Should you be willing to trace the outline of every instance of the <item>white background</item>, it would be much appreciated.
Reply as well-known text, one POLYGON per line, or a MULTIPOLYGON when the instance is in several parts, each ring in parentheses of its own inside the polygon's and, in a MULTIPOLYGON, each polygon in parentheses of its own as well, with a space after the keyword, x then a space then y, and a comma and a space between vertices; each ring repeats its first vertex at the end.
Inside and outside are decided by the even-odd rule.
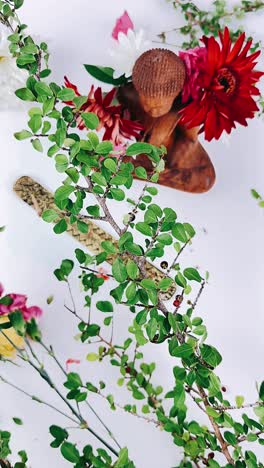
MULTIPOLYGON (((191 222, 196 228, 197 234, 192 247, 183 259, 184 263, 199 266, 201 271, 210 270, 210 281, 196 311, 205 318, 209 332, 209 341, 220 350, 224 358, 219 374, 227 388, 227 397, 231 399, 238 394, 243 394, 248 402, 256 400, 255 382, 263 380, 263 275, 264 271, 263 252, 264 226, 263 212, 249 194, 252 187, 264 192, 263 175, 264 171, 263 152, 264 121, 256 119, 246 128, 239 128, 231 137, 229 147, 221 141, 205 145, 216 167, 217 183, 207 195, 192 195, 162 187, 159 194, 159 203, 163 206, 170 206, 176 210, 180 219, 191 222)), ((20 175, 31 175, 53 191, 62 179, 54 170, 53 161, 33 150, 28 142, 19 143, 11 136, 26 126, 26 112, 5 112, 0 113, 1 155, 0 192, 0 225, 8 226, 0 239, 0 277, 7 292, 27 293, 30 303, 42 306, 45 312, 40 324, 46 341, 53 344, 62 362, 69 358, 81 358, 83 363, 77 369, 82 371, 84 381, 103 378, 109 383, 109 392, 114 391, 113 378, 118 379, 118 374, 106 365, 91 364, 84 360, 89 347, 77 343, 73 338, 76 333, 76 323, 63 308, 64 300, 69 301, 65 285, 57 282, 52 273, 63 258, 72 258, 77 243, 66 235, 56 237, 50 225, 44 223, 12 193, 12 184, 20 175), (55 299, 51 305, 46 305, 46 298, 52 294, 55 299)), ((172 8, 163 0, 134 1, 130 0, 76 0, 72 3, 68 0, 26 0, 21 15, 32 33, 49 42, 52 53, 51 64, 54 71, 54 79, 61 83, 65 74, 74 82, 78 83, 83 95, 89 88, 91 80, 83 68, 82 63, 108 64, 107 51, 110 45, 110 36, 115 20, 127 8, 137 28, 144 27, 153 39, 161 30, 174 28, 180 22, 172 8)), ((48 427, 51 423, 67 425, 64 419, 50 410, 31 401, 6 386, 0 385, 0 428, 13 430, 13 448, 27 450, 32 468, 62 468, 70 465, 60 457, 58 451, 49 447, 48 427), (12 423, 12 416, 22 417, 25 426, 19 427, 12 423)), ((95 396, 91 401, 111 427, 123 446, 128 445, 131 457, 138 468, 168 468, 176 465, 180 458, 180 450, 171 443, 170 434, 161 432, 150 425, 120 411, 112 413, 105 402, 95 396)), ((17 384, 61 407, 50 391, 30 369, 1 365, 1 373, 17 384)), ((172 384, 171 369, 166 346, 144 348, 145 359, 158 361, 158 382, 166 389, 172 384)), ((246 29, 261 38, 263 19, 261 15, 249 17, 245 25, 246 29)), ((127 310, 120 310, 117 315, 116 339, 125 332, 129 317, 127 310)), ((96 443, 89 435, 74 431, 72 440, 96 443)), ((91 426, 101 430, 94 418, 86 414, 91 426)), ((74 296, 79 296, 79 284, 73 281, 74 296)), ((125 394, 119 390, 117 399, 126 403, 125 394)), ((258 446, 259 458, 264 462, 264 449, 258 446)), ((199 4, 204 7, 213 3, 200 0, 199 4)), ((47 366, 50 358, 40 352, 47 366)), ((138 194, 142 183, 136 182, 135 186, 138 194)), ((55 377, 61 383, 61 377, 55 377)))

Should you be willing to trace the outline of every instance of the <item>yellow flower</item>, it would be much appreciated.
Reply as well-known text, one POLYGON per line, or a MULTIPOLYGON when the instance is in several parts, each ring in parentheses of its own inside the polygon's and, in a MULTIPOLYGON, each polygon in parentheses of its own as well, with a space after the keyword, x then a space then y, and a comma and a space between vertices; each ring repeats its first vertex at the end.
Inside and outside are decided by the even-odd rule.
MULTIPOLYGON (((12 341, 16 347, 21 348, 25 347, 24 346, 24 342, 23 337, 19 336, 13 327, 10 328, 2 330, 5 334, 9 339, 9 341, 1 332, 0 335, 0 356, 2 356, 10 358, 15 358, 16 356, 16 350, 14 346, 9 342, 12 341)), ((7 316, 2 316, 4 317, 0 317, 0 324, 1 324, 5 323, 10 321, 9 320, 7 316)))

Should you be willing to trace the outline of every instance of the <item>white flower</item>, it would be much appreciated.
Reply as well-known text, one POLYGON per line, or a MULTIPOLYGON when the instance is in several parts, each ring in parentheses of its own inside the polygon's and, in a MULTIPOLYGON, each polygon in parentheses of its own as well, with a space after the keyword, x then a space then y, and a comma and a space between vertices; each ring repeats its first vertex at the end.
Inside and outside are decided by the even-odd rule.
POLYGON ((12 56, 9 50, 9 42, 7 38, 10 34, 9 30, 5 27, 1 27, 0 30, 0 110, 7 109, 22 108, 21 104, 22 102, 14 94, 17 89, 25 86, 25 83, 28 76, 27 71, 17 68, 16 61, 12 56))
POLYGON ((118 41, 116 41, 113 47, 110 51, 110 55, 112 58, 112 66, 114 70, 114 78, 117 78, 125 74, 126 77, 131 77, 133 68, 136 61, 140 55, 151 48, 151 42, 145 38, 145 33, 142 29, 137 32, 129 28, 127 35, 122 32, 118 33, 118 41))

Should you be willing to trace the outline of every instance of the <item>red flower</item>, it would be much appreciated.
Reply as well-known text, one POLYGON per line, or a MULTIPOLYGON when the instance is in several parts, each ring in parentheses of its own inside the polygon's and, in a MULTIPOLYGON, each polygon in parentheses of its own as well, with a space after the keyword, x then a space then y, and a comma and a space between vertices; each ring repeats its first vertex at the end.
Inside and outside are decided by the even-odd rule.
POLYGON ((230 133, 232 128, 236 128, 236 121, 242 125, 247 126, 246 119, 254 117, 254 112, 259 110, 253 97, 260 94, 255 85, 259 80, 263 73, 254 70, 260 51, 247 55, 252 44, 252 40, 247 41, 244 45, 245 37, 245 33, 242 33, 232 48, 231 40, 229 31, 226 27, 223 33, 219 33, 221 43, 221 47, 214 37, 207 38, 203 36, 203 41, 207 50, 207 62, 201 66, 199 75, 197 79, 200 88, 199 97, 193 101, 182 110, 182 118, 181 122, 189 128, 202 125, 201 132, 204 131, 206 140, 210 141, 214 138, 219 139, 223 131, 230 133))
POLYGON ((128 11, 124 11, 123 15, 116 20, 116 23, 114 28, 112 32, 112 37, 116 40, 118 40, 118 36, 120 32, 123 32, 126 36, 129 29, 130 29, 134 30, 134 26, 132 21, 127 12, 128 11))
POLYGON ((99 278, 105 279, 103 280, 105 281, 109 280, 109 277, 107 273, 104 269, 105 268, 99 267, 98 269, 98 273, 95 275, 99 278))
POLYGON ((66 369, 67 373, 69 370, 69 366, 72 364, 79 364, 82 362, 78 359, 76 359, 68 358, 66 361, 66 369))
MULTIPOLYGON (((102 140, 111 140, 116 145, 122 145, 125 139, 130 139, 133 137, 137 138, 143 129, 141 124, 123 118, 122 113, 121 105, 112 105, 116 92, 116 88, 114 88, 103 97, 102 91, 99 86, 95 91, 93 86, 92 86, 88 95, 87 100, 82 106, 79 113, 87 112, 91 112, 96 114, 100 122, 97 131, 101 130, 103 127, 105 130, 102 140)), ((74 85, 65 77, 65 86, 74 90, 76 95, 81 96, 76 86, 74 85)), ((77 120, 78 128, 82 130, 86 127, 80 115, 77 120)), ((69 102, 66 104, 73 106, 73 102, 69 102)))

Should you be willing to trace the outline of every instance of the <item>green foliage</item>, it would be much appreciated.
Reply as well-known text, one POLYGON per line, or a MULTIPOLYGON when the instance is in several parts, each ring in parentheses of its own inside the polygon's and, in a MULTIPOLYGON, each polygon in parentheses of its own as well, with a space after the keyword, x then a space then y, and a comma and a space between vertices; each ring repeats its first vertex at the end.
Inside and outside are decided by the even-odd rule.
POLYGON ((117 86, 126 83, 127 79, 123 76, 117 79, 113 78, 114 71, 112 68, 108 67, 102 67, 91 65, 86 64, 84 66, 87 71, 90 75, 98 80, 108 84, 111 84, 117 86))
MULTIPOLYGON (((195 230, 192 225, 177 218, 177 213, 170 207, 161 207, 154 199, 159 190, 150 183, 156 183, 163 168, 167 148, 154 146, 145 142, 134 142, 126 148, 126 158, 116 157, 111 141, 100 141, 96 132, 80 133, 76 128, 80 115, 87 129, 96 130, 100 124, 96 114, 81 111, 86 98, 47 79, 50 75, 48 47, 45 43, 37 44, 25 31, 25 26, 17 23, 10 36, 10 50, 16 58, 18 67, 26 70, 30 74, 25 87, 15 93, 20 99, 34 103, 29 112, 28 128, 14 134, 17 140, 30 140, 34 149, 39 152, 46 150, 49 158, 54 160, 54 168, 64 179, 55 192, 55 208, 49 208, 42 213, 43 221, 55 224, 53 228, 56 234, 61 234, 73 225, 85 236, 88 232, 88 219, 103 220, 115 234, 116 241, 101 238, 101 250, 93 256, 79 248, 75 250, 78 280, 81 284, 82 307, 78 310, 71 295, 72 305, 66 307, 78 322, 78 339, 85 344, 86 365, 92 367, 103 361, 112 367, 120 390, 127 390, 130 399, 123 406, 115 401, 115 395, 97 375, 92 374, 93 382, 87 382, 76 372, 66 372, 61 399, 78 427, 94 434, 82 414, 82 405, 89 405, 89 393, 107 400, 111 412, 119 406, 132 415, 143 417, 165 431, 182 453, 181 468, 204 465, 218 468, 217 455, 222 452, 228 466, 263 468, 252 451, 244 449, 243 442, 264 444, 264 383, 259 386, 253 415, 242 414, 243 422, 231 412, 233 407, 244 410, 244 398, 238 395, 234 404, 225 399, 225 390, 215 370, 221 364, 222 358, 218 350, 207 342, 207 330, 200 313, 198 301, 209 277, 193 266, 181 267, 181 254, 193 241, 195 230), (167 372, 172 376, 172 387, 163 390, 155 364, 144 359, 143 348, 147 344, 155 357, 161 343, 170 356, 167 372), (130 312, 129 335, 124 337, 115 335, 115 325, 125 306, 130 312), (152 171, 149 175, 143 167, 134 167, 133 156, 145 153, 152 164, 152 171), (203 425, 193 419, 190 401, 208 417, 208 424, 203 425), (130 212, 124 214, 123 224, 112 215, 112 206, 125 209, 124 199, 130 204, 130 212), (141 195, 134 201, 133 173, 143 180, 141 195), (164 276, 152 275, 148 261, 159 261, 164 276), (168 302, 164 296, 176 282, 178 292, 168 302), (100 268, 108 260, 111 264, 111 273, 105 274, 100 268), (109 279, 110 288, 101 289, 109 279)), ((68 430, 53 424, 50 429, 52 447, 59 448, 63 458, 78 468, 87 466, 131 468, 135 465, 130 461, 127 448, 115 450, 100 437, 100 448, 95 452, 89 444, 82 448, 71 442, 68 430)), ((192 2, 172 2, 183 14, 187 23, 179 29, 186 39, 184 46, 196 45, 201 32, 215 35, 228 16, 225 1, 216 0, 210 13, 203 11, 192 2)), ((35 321, 25 322, 20 311, 10 313, 10 323, 1 325, 3 331, 12 325, 20 336, 28 335, 40 344, 42 339, 35 321)), ((22 6, 22 0, 0 1, 0 18, 8 27, 9 21, 16 21, 16 10, 22 6)), ((86 69, 93 77, 114 85, 121 84, 127 81, 125 77, 114 80, 112 69, 85 65, 86 69)), ((54 273, 57 279, 69 287, 69 276, 74 277, 74 262, 70 259, 64 259, 54 273)), ((37 362, 33 354, 35 369, 46 383, 60 394, 42 363, 37 362)), ((243 1, 240 7, 231 12, 237 15, 243 11, 254 11, 262 7, 261 3, 243 1)), ((9 456, 9 436, 3 437, 4 441, 0 447, 9 456)), ((46 348, 50 357, 58 361, 52 348, 46 348)), ((1 297, 1 304, 10 305, 7 297, 1 297)), ((262 198, 253 190, 252 194, 261 204, 262 198)), ((233 31, 233 38, 237 37, 238 31, 233 31)), ((36 397, 32 397, 37 402, 43 402, 36 397)))

